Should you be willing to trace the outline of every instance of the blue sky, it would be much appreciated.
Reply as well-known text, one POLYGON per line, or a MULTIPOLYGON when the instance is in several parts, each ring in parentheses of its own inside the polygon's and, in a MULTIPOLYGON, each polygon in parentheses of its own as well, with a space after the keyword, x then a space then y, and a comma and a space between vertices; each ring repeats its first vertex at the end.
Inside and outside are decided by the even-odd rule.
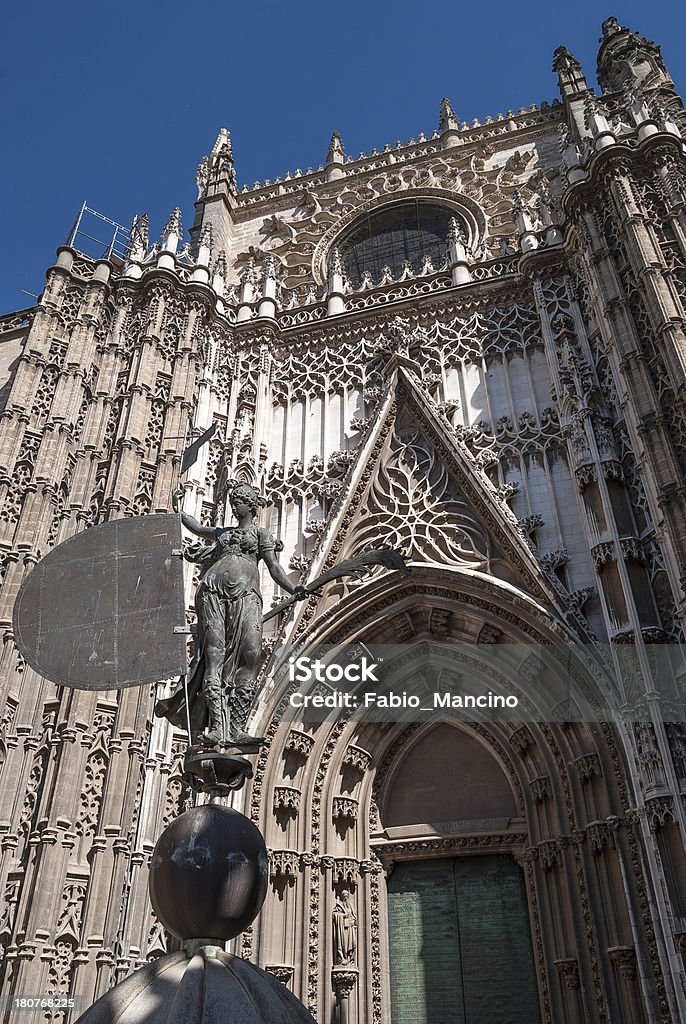
POLYGON ((116 2, 26 0, 5 8, 3 19, 4 52, 0 58, 0 98, 6 144, 1 174, 0 312, 17 309, 34 302, 20 291, 41 292, 44 277, 82 202, 127 225, 135 212, 148 210, 155 238, 172 207, 181 205, 186 227, 192 222, 195 168, 223 125, 231 131, 240 185, 322 163, 333 128, 340 130, 348 155, 430 132, 436 127, 440 97, 449 96, 460 118, 470 120, 557 96, 551 65, 553 49, 563 42, 581 61, 592 83, 601 21, 610 15, 659 43, 678 88, 686 92, 686 6, 680 2, 647 3, 577 0, 566 5, 536 0, 508 3, 362 0, 247 4, 221 0, 120 0, 116 2))

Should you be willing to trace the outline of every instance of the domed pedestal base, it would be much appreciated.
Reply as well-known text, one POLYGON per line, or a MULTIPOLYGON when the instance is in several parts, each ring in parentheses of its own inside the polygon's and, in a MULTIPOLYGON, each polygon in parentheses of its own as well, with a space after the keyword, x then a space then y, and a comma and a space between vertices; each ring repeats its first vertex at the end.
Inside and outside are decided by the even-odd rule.
POLYGON ((198 941, 186 944, 190 948, 166 955, 140 969, 104 995, 78 1018, 77 1024, 215 1024, 220 1021, 224 1024, 317 1024, 301 1002, 279 982, 260 968, 213 945, 198 946, 198 941))

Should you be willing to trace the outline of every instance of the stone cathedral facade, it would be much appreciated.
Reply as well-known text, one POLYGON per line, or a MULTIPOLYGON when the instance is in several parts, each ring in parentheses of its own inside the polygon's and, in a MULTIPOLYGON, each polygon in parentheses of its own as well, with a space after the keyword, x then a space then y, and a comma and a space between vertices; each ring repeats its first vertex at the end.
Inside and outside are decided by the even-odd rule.
MULTIPOLYGON (((260 521, 284 542, 281 563, 303 582, 363 547, 388 543, 404 550, 413 570, 330 587, 267 628, 263 676, 247 723, 269 739, 237 804, 260 825, 271 854, 271 882, 264 910, 237 949, 286 983, 323 1024, 658 1022, 686 1020, 686 732, 678 691, 686 609, 686 116, 658 47, 608 18, 598 52, 599 93, 589 88, 578 61, 562 46, 554 54, 561 99, 466 124, 444 99, 436 132, 351 158, 335 132, 323 166, 239 189, 226 130, 198 169, 195 220, 185 243, 178 209, 152 246, 145 216, 134 221, 127 257, 95 259, 62 246, 36 307, 0 318, 0 619, 0 979, 5 995, 77 993, 83 1008, 142 963, 174 947, 149 908, 146 871, 163 826, 192 803, 180 776, 185 737, 151 714, 155 698, 173 684, 94 693, 56 687, 21 662, 12 638, 12 607, 22 580, 39 558, 73 534, 114 518, 169 511, 185 439, 217 422, 219 430, 185 479, 185 509, 207 524, 224 524, 228 484, 248 480, 265 496, 260 521), (279 644, 395 643, 423 637, 449 645, 521 644, 522 661, 509 686, 521 686, 530 644, 589 644, 632 651, 619 702, 645 709, 641 721, 486 723, 425 719, 375 724, 340 715, 316 725, 284 719, 289 686, 269 670, 279 644), (672 646, 677 698, 661 708, 652 669, 656 647, 672 646)), ((77 1015, 34 1012, 25 1024, 77 1015)), ((265 575, 264 607, 280 599, 265 575)))

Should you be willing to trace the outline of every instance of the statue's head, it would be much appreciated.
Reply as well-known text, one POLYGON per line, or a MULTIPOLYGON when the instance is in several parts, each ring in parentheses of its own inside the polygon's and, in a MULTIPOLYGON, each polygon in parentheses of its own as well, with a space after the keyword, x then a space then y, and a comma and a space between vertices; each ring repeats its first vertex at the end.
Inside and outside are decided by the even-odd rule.
POLYGON ((240 510, 247 507, 253 516, 257 514, 257 511, 260 504, 260 499, 256 490, 248 484, 244 483, 239 483, 230 490, 229 495, 229 502, 234 513, 238 515, 240 510))

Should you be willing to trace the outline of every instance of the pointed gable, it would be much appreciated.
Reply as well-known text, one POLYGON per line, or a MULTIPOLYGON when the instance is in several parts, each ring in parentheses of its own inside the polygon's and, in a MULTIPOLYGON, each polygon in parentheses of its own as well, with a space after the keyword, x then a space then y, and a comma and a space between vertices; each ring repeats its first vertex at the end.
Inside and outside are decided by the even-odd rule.
MULTIPOLYGON (((423 387, 411 358, 394 356, 387 366, 388 390, 355 463, 351 466, 341 499, 331 511, 308 577, 312 581, 323 571, 366 548, 387 546, 399 549, 410 564, 481 573, 515 587, 548 609, 558 619, 574 618, 576 630, 581 625, 558 585, 542 567, 508 506, 472 454, 423 387)), ((318 614, 340 598, 350 584, 330 584, 318 597, 318 614)))

